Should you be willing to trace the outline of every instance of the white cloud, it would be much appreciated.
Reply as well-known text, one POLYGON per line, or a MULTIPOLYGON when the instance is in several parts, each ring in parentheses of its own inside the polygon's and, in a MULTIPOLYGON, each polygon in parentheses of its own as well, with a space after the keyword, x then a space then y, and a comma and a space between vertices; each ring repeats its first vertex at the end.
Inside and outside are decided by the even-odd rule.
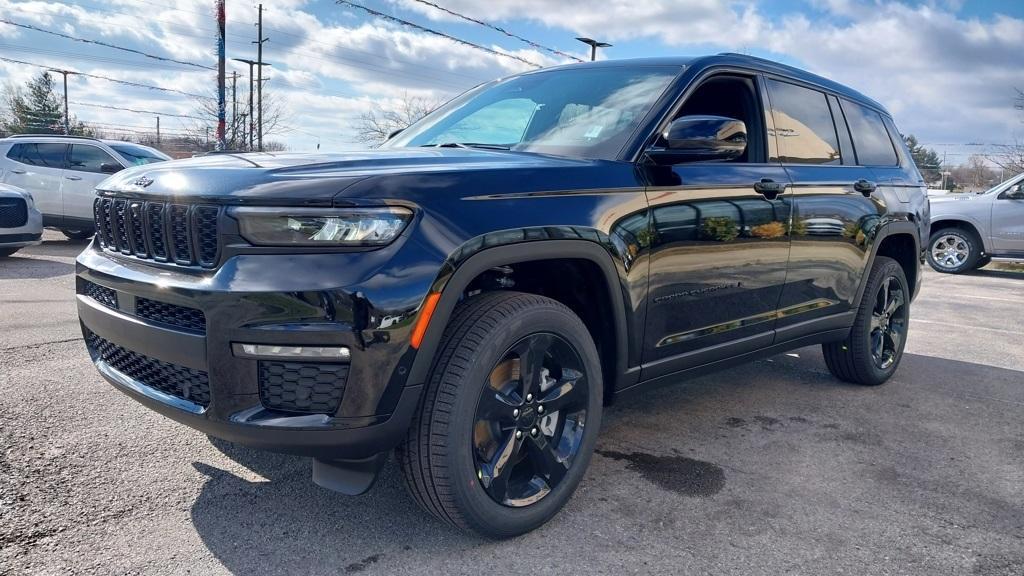
MULTIPOLYGON (((447 8, 520 31, 528 20, 571 36, 588 35, 617 44, 611 55, 633 42, 660 43, 666 52, 761 50, 855 88, 889 106, 902 130, 919 134, 924 142, 1007 141, 1022 127, 1012 107, 1015 86, 1024 89, 1024 68, 1018 63, 1024 50, 1024 20, 996 14, 982 19, 958 17, 959 0, 928 2, 917 6, 879 0, 807 0, 806 8, 779 15, 777 7, 765 1, 665 0, 607 0, 596 9, 593 0, 437 0, 447 8)), ((286 0, 267 5, 265 59, 274 65, 265 71, 272 89, 294 110, 292 123, 296 128, 345 140, 350 119, 372 103, 403 93, 433 99, 450 96, 480 82, 531 68, 525 64, 396 24, 366 19, 360 11, 332 6, 318 16, 305 0, 286 0)), ((215 65, 212 4, 207 0, 112 0, 104 4, 81 6, 65 2, 0 0, 0 14, 10 19, 208 65, 215 65)), ((209 72, 136 66, 67 58, 41 52, 5 56, 140 82, 212 95, 213 79, 209 72)), ((195 109, 187 98, 78 78, 73 84, 73 99, 186 113, 195 109)), ((254 57, 256 6, 247 2, 228 2, 228 57, 254 57)), ((131 60, 137 58, 0 25, 0 38, 5 43, 131 60)), ((457 19, 413 0, 390 0, 385 9, 447 31, 457 19)), ((491 47, 547 66, 559 62, 551 55, 494 33, 491 47)), ((21 83, 39 70, 0 61, 0 80, 21 83)), ((110 123, 148 122, 147 118, 81 109, 80 116, 110 123)), ((246 73, 249 67, 231 62, 228 69, 246 73)), ((238 85, 242 96, 248 87, 244 77, 238 85)), ((568 45, 566 49, 584 57, 582 49, 568 45)))

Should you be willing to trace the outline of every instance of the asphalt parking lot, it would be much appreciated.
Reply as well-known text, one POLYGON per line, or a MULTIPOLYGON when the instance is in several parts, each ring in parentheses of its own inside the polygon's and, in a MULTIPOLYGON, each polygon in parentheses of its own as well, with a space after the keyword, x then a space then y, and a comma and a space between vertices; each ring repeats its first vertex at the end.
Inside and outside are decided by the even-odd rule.
POLYGON ((307 460, 252 451, 209 439, 146 410, 105 384, 88 362, 73 305, 73 260, 84 245, 47 231, 47 242, 0 263, 0 573, 7 574, 278 574, 884 574, 967 574, 1021 576, 1024 566, 1024 273, 986 269, 964 277, 927 273, 924 290, 913 306, 907 356, 892 382, 877 389, 840 384, 827 373, 818 348, 808 348, 660 390, 609 408, 592 467, 569 506, 544 528, 509 542, 484 541, 450 530, 419 510, 405 493, 393 462, 371 494, 351 499, 314 486, 307 460))

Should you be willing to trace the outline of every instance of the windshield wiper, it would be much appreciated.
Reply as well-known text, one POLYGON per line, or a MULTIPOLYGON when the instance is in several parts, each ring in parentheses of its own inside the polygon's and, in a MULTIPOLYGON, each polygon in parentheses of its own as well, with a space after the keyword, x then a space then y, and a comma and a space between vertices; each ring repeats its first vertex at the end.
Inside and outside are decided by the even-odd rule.
POLYGON ((511 150, 511 145, 465 142, 445 142, 447 143, 433 144, 424 144, 419 147, 433 147, 456 148, 476 148, 498 150, 511 150))

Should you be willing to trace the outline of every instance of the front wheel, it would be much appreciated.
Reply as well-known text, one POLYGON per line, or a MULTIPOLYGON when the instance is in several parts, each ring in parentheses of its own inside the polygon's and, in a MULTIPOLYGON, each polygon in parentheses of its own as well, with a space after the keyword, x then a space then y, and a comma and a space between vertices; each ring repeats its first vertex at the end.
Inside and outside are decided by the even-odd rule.
POLYGON ((866 385, 878 385, 886 382, 897 369, 904 350, 909 323, 909 310, 911 293, 902 267, 894 259, 878 256, 875 260, 850 335, 843 341, 823 344, 823 354, 827 367, 833 375, 844 381, 866 385))
POLYGON ((490 292, 472 298, 457 307, 445 331, 424 394, 406 440, 397 450, 408 490, 424 509, 445 522, 495 539, 523 534, 545 523, 564 506, 582 479, 595 446, 602 410, 602 374, 596 347, 585 325, 572 311, 557 301, 537 295, 512 292, 490 292))

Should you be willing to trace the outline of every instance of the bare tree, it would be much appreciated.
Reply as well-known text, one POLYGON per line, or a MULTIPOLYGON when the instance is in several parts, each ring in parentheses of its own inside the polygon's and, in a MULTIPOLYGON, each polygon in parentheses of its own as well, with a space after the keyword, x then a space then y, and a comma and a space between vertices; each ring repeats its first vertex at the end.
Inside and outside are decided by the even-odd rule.
MULTIPOLYGON (((1002 145, 996 146, 994 152, 987 156, 987 159, 1002 169, 1007 177, 1024 172, 1024 140, 1016 138, 1012 144, 1002 145)), ((1024 112, 1024 91, 1015 88, 1016 94, 1014 105, 1015 110, 1024 112)), ((1024 114, 1021 114, 1021 121, 1024 122, 1024 114)))
MULTIPOLYGON (((196 121, 192 127, 186 128, 188 135, 187 140, 199 150, 214 150, 216 143, 216 127, 218 120, 218 107, 215 92, 211 97, 197 101, 197 107, 193 115, 204 119, 196 121)), ((248 116, 248 95, 239 91, 236 105, 237 115, 232 116, 231 112, 233 107, 229 99, 226 103, 226 116, 225 137, 227 150, 246 150, 255 149, 256 141, 251 148, 249 138, 250 120, 248 116)), ((262 93, 262 109, 264 149, 270 149, 269 137, 285 132, 288 113, 278 94, 268 90, 265 84, 262 93)), ((260 115, 259 105, 254 111, 254 116, 258 119, 260 115)), ((283 147, 282 143, 274 143, 274 147, 283 147)))
POLYGON ((386 141, 393 132, 404 129, 434 110, 443 103, 439 100, 411 96, 406 93, 401 98, 396 105, 387 106, 376 102, 368 111, 361 113, 356 125, 356 137, 362 143, 369 145, 378 145, 386 141))

